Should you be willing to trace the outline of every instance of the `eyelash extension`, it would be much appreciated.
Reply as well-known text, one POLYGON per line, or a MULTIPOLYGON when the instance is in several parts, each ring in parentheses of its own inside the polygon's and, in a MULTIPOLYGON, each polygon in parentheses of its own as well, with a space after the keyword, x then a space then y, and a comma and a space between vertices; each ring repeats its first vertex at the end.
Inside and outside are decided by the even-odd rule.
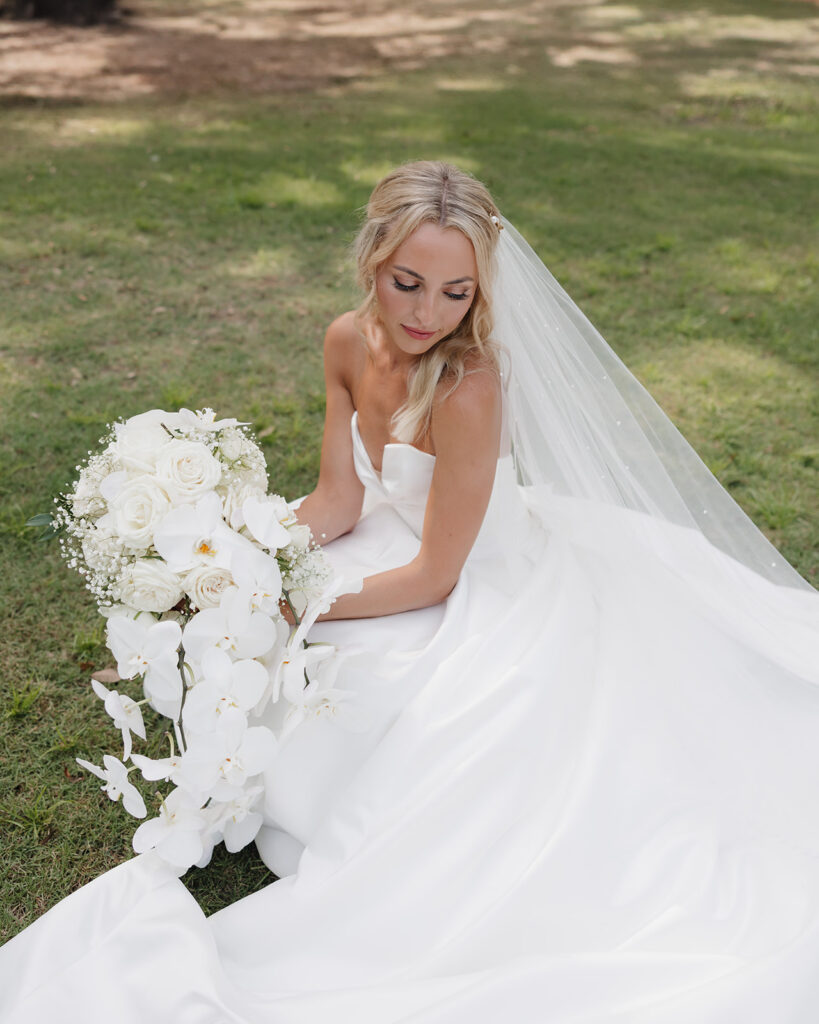
MULTIPOLYGON (((399 291, 406 292, 410 292, 417 289, 419 285, 407 285, 403 284, 394 278, 394 285, 399 291)), ((466 299, 468 294, 466 292, 458 294, 457 293, 445 292, 444 294, 451 299, 461 301, 466 299)))

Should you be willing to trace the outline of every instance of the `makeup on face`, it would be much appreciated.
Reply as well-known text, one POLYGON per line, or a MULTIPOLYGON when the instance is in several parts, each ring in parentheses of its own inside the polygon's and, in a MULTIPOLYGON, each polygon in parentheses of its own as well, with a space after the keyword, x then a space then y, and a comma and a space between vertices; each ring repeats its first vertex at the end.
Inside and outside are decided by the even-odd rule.
POLYGON ((473 246, 467 237, 456 229, 425 223, 410 235, 378 272, 376 283, 380 311, 389 336, 398 349, 408 355, 420 355, 454 330, 469 310, 475 291, 477 267, 473 246))

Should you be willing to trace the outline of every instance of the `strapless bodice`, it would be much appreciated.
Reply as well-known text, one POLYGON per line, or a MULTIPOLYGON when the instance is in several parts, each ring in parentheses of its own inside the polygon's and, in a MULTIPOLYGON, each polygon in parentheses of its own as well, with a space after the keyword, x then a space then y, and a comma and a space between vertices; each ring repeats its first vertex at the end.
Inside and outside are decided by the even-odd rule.
MULTIPOLYGON (((390 443, 384 446, 381 472, 375 469, 360 436, 357 412, 353 412, 351 428, 356 475, 366 487, 364 513, 380 502, 386 502, 396 511, 417 537, 421 537, 427 500, 436 463, 435 456, 406 443, 390 443)), ((530 518, 519 488, 511 454, 498 459, 492 494, 482 526, 472 550, 472 557, 505 550, 513 540, 517 548, 530 529, 530 518)))
POLYGON ((435 465, 435 456, 406 443, 390 443, 384 446, 381 472, 375 469, 362 440, 358 426, 358 413, 353 412, 351 426, 356 474, 367 489, 365 510, 380 501, 385 501, 394 507, 419 538, 426 504, 435 465))

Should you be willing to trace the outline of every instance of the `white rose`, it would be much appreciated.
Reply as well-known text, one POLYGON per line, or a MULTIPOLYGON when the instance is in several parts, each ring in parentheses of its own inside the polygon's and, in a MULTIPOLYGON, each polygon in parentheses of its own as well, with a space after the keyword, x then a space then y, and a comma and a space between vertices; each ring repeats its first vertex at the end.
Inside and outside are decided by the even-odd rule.
POLYGON ((168 432, 178 425, 178 414, 166 412, 162 410, 153 410, 131 418, 124 423, 115 425, 115 440, 112 446, 115 456, 127 469, 150 473, 154 470, 158 454, 173 440, 168 432))
POLYGON ((210 608, 219 607, 222 595, 228 589, 235 586, 234 580, 229 570, 211 565, 198 565, 188 573, 183 582, 185 590, 192 603, 200 610, 210 608))
POLYGON ((268 480, 266 468, 263 464, 261 467, 255 467, 245 471, 243 477, 247 483, 257 488, 263 494, 267 494, 268 480))
POLYGON ((221 464, 203 444, 191 441, 173 440, 162 449, 157 460, 157 479, 175 501, 192 502, 214 488, 219 482, 222 473, 221 464))
POLYGON ((179 579, 161 559, 140 559, 127 567, 117 583, 115 590, 115 599, 130 607, 143 611, 162 612, 169 610, 183 597, 184 591, 179 579))
POLYGON ((219 439, 219 449, 224 459, 230 462, 234 462, 242 455, 243 449, 243 441, 241 433, 236 430, 226 430, 219 439))
POLYGON ((265 489, 252 482, 248 482, 244 477, 232 480, 223 497, 223 510, 224 518, 234 530, 240 529, 244 524, 244 519, 240 512, 245 500, 252 497, 263 498, 265 494, 265 489))
POLYGON ((249 481, 253 481, 266 491, 268 486, 267 465, 263 454, 260 449, 246 438, 244 438, 244 448, 242 458, 242 464, 244 468, 244 474, 249 481))
POLYGON ((82 472, 71 498, 72 511, 76 517, 95 517, 101 515, 105 510, 105 503, 99 491, 99 480, 87 473, 82 472))
POLYGON ((301 524, 297 524, 287 527, 291 539, 291 543, 297 548, 301 550, 306 550, 309 546, 312 539, 312 535, 309 526, 301 524))
POLYGON ((170 502, 166 493, 152 477, 140 476, 125 483, 108 504, 111 513, 110 524, 126 546, 136 550, 146 550, 152 543, 154 530, 157 524, 170 510, 170 502))
POLYGON ((106 606, 100 606, 99 611, 102 616, 107 619, 119 617, 134 618, 140 613, 134 609, 121 604, 117 604, 106 606))
POLYGON ((121 426, 127 429, 140 429, 153 426, 164 426, 173 431, 182 426, 184 419, 180 412, 174 412, 158 409, 153 409, 129 418, 121 426))
POLYGON ((80 475, 71 498, 73 514, 78 517, 98 517, 106 511, 104 496, 101 493, 101 483, 111 473, 113 462, 110 444, 105 451, 90 458, 87 465, 81 470, 80 475))

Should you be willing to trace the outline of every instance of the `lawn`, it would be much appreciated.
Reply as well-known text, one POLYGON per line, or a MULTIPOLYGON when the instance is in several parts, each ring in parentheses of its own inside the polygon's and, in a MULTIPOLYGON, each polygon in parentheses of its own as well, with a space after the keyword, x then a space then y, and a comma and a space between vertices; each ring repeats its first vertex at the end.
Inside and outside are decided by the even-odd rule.
MULTIPOLYGON (((3 609, 0 822, 3 863, 0 938, 8 938, 67 893, 128 856, 134 822, 108 801, 74 762, 76 754, 97 761, 114 736, 87 676, 108 663, 99 616, 52 546, 41 545, 23 523, 48 505, 111 420, 153 407, 206 406, 251 422, 263 439, 273 487, 291 498, 311 487, 316 475, 323 410, 320 343, 326 323, 356 302, 347 251, 371 185, 393 164, 418 156, 451 159, 487 182, 501 206, 752 517, 807 579, 819 583, 819 336, 816 291, 819 8, 804 2, 705 0, 699 3, 477 3, 460 19, 430 0, 417 8, 426 21, 405 39, 376 4, 353 4, 357 19, 320 20, 308 27, 279 11, 277 24, 301 46, 302 76, 259 73, 242 84, 242 50, 221 35, 207 43, 230 55, 223 78, 142 79, 109 95, 102 78, 88 95, 54 76, 60 91, 0 74, 0 452, 0 605, 3 609)), ((271 877, 251 849, 185 877, 208 913, 266 883, 271 877)), ((175 28, 176 53, 205 53, 201 30, 186 37, 175 28)), ((204 6, 235 26, 245 17, 241 2, 204 6)), ((192 8, 152 3, 145 15, 182 17, 192 8)), ((248 67, 263 67, 256 49, 247 51, 248 67)))

